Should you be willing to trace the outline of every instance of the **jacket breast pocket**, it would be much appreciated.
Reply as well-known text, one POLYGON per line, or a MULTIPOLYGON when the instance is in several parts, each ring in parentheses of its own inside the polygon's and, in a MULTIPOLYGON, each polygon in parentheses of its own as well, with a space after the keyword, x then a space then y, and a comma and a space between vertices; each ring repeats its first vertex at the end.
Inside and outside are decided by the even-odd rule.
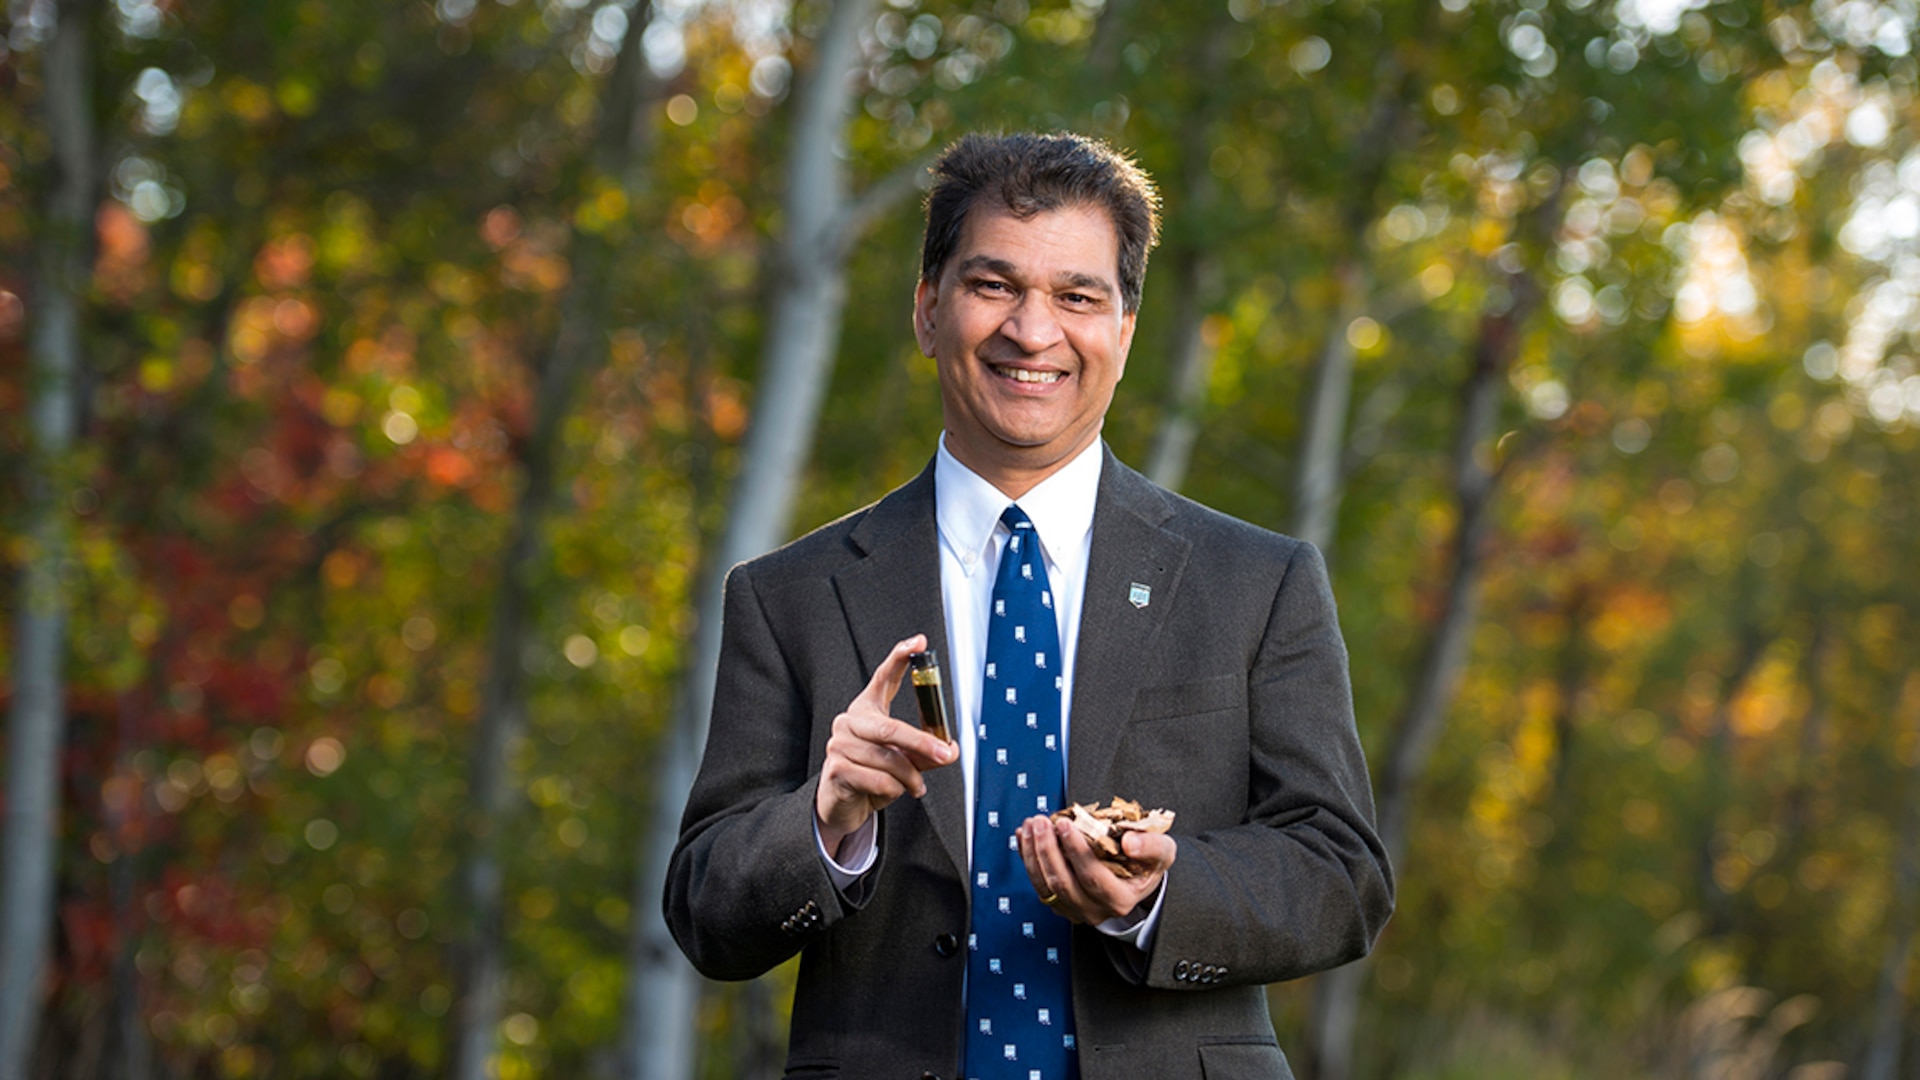
POLYGON ((1246 676, 1242 673, 1231 672, 1221 675, 1184 683, 1143 688, 1136 696, 1132 718, 1134 723, 1174 718, 1199 716, 1220 712, 1236 712, 1244 716, 1247 697, 1246 676))
POLYGON ((1137 695, 1112 771, 1113 789, 1099 797, 1120 796, 1138 801, 1149 808, 1162 807, 1176 811, 1175 833, 1190 834, 1240 823, 1246 813, 1249 761, 1246 679, 1244 673, 1231 673, 1188 682, 1143 688, 1137 695))

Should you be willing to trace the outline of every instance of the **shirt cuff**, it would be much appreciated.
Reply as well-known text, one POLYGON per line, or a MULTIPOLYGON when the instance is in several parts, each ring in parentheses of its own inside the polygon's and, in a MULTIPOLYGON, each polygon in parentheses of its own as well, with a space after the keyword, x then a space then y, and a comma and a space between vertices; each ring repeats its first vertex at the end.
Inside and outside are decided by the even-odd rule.
POLYGON ((1153 935, 1165 896, 1165 879, 1163 875, 1152 906, 1145 915, 1137 918, 1131 914, 1102 921, 1095 928, 1108 936, 1127 943, 1144 953, 1150 949, 1153 935))
POLYGON ((827 851, 820 833, 818 817, 814 821, 814 832, 817 848, 826 865, 830 878, 837 889, 844 894, 872 868, 877 859, 877 841, 878 815, 872 815, 857 829, 842 840, 840 853, 844 863, 827 851))

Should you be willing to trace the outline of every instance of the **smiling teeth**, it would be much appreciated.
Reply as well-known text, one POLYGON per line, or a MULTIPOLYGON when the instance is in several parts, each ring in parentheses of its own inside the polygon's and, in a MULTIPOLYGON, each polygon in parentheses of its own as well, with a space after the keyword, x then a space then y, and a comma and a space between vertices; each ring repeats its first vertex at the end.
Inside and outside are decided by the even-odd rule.
POLYGON ((1057 381, 1062 377, 1062 373, 1053 371, 1037 371, 1028 369, 1008 368, 1000 368, 1002 372, 1016 381, 1031 383, 1049 383, 1057 381))

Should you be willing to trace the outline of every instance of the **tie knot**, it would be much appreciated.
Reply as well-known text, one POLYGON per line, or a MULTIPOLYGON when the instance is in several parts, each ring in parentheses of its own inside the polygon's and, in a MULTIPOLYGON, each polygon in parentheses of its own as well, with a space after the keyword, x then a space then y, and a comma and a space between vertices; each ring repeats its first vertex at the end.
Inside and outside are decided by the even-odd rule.
POLYGON ((1023 510, 1016 504, 1010 504, 1001 516, 1000 520, 1009 530, 1016 531, 1023 528, 1032 529, 1031 521, 1023 510))

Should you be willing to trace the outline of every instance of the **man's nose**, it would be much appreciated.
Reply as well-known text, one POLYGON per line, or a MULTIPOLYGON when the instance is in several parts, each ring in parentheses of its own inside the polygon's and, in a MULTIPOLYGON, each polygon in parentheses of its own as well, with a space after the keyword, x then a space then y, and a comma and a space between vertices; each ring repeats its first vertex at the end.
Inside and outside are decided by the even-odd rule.
POLYGON ((1038 354, 1058 343, 1064 336, 1063 329, 1052 306, 1050 297, 1036 290, 1029 290, 999 329, 1002 334, 1028 354, 1038 354))

